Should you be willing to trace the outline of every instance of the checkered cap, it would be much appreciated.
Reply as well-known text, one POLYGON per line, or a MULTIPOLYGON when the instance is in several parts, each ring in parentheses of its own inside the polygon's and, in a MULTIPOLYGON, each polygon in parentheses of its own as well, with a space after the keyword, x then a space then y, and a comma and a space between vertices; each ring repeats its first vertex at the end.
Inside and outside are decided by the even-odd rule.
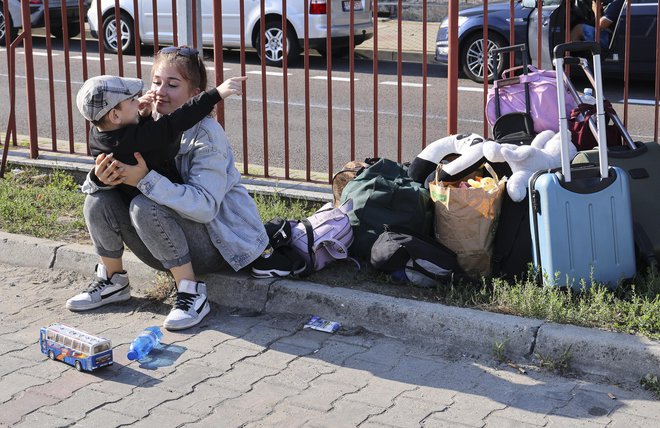
POLYGON ((88 79, 83 85, 79 91, 76 98, 77 106, 83 117, 90 121, 98 121, 121 102, 140 94, 143 89, 143 83, 141 79, 119 77, 108 75, 103 75, 88 79))

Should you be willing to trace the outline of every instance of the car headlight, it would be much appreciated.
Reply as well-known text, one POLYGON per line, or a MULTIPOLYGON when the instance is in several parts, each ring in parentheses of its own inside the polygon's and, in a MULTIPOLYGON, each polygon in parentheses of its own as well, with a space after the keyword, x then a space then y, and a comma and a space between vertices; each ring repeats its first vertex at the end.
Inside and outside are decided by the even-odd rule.
MULTIPOLYGON (((460 28, 468 19, 468 17, 459 15, 458 18, 458 27, 460 28)), ((449 17, 446 17, 441 21, 440 28, 444 28, 448 27, 449 23, 449 17)))

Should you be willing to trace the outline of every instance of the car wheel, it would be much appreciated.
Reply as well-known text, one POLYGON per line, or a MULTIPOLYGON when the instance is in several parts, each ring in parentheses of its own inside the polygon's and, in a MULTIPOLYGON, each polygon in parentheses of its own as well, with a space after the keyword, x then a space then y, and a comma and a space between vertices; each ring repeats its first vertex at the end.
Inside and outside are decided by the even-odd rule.
POLYGON ((5 46, 6 44, 6 38, 7 30, 9 28, 10 40, 14 40, 18 33, 18 29, 14 28, 12 24, 12 21, 10 16, 5 17, 4 12, 4 6, 2 2, 0 2, 0 45, 5 46))
MULTIPOLYGON (((274 19, 266 22, 265 29, 265 56, 266 64, 272 66, 281 67, 283 63, 283 34, 281 21, 274 19)), ((299 47, 295 31, 290 25, 287 29, 287 64, 293 64, 297 58, 299 51, 299 47)), ((257 54, 261 60, 261 51, 260 34, 257 34, 255 46, 257 47, 257 54)))
MULTIPOLYGON (((70 38, 78 36, 80 33, 80 23, 67 23, 68 33, 68 37, 70 38)), ((63 27, 51 27, 50 32, 55 38, 59 39, 63 39, 64 36, 63 31, 63 27)))
POLYGON ((82 371, 82 366, 80 361, 78 360, 76 360, 74 364, 76 370, 78 371, 82 371))
MULTIPOLYGON (((484 41, 482 33, 478 32, 467 38, 461 51, 461 63, 464 74, 470 79, 479 83, 483 83, 484 79, 484 51, 489 52, 497 48, 505 46, 505 42, 500 36, 493 34, 489 34, 488 45, 488 49, 484 50, 484 41)), ((507 62, 505 56, 500 55, 497 61, 498 65, 497 76, 501 74, 505 63, 507 62)), ((488 80, 493 81, 495 75, 494 64, 493 60, 488 62, 488 80)))
POLYGON ((51 349, 48 353, 48 355, 49 359, 54 360, 55 360, 55 356, 53 351, 51 349))
POLYGON ((120 43, 118 42, 117 31, 118 24, 121 30, 121 49, 123 54, 133 54, 135 47, 134 20, 124 12, 120 14, 119 24, 115 21, 115 16, 114 11, 104 18, 102 29, 102 37, 105 49, 112 53, 117 53, 120 43))

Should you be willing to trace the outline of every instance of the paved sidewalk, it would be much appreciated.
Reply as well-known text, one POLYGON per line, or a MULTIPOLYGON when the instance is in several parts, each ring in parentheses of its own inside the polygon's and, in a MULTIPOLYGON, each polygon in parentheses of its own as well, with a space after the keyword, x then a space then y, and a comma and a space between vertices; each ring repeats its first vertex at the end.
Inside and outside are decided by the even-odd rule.
POLYGON ((211 313, 199 326, 182 333, 165 332, 161 346, 140 362, 125 359, 129 343, 146 326, 160 324, 169 307, 149 301, 137 294, 130 301, 87 313, 73 313, 63 309, 64 300, 87 284, 88 277, 68 269, 24 268, 0 263, 2 301, 0 333, 0 426, 32 427, 79 426, 242 427, 284 426, 289 427, 420 427, 504 426, 529 427, 648 427, 660 425, 660 404, 649 392, 636 388, 625 388, 596 381, 556 376, 530 367, 510 366, 449 351, 444 347, 403 341, 349 327, 333 335, 301 328, 308 317, 233 311, 213 304, 211 313), (78 372, 71 366, 50 360, 39 351, 38 328, 54 322, 64 322, 112 339, 115 365, 92 373, 78 372))
MULTIPOLYGON (((643 337, 566 325, 560 325, 539 320, 453 307, 372 293, 344 287, 334 287, 315 282, 315 275, 307 281, 284 279, 255 279, 244 273, 221 273, 203 276, 208 286, 209 300, 217 304, 259 313, 288 314, 308 317, 312 315, 339 322, 349 328, 358 328, 391 337, 439 346, 458 354, 465 354, 492 358, 495 343, 506 343, 506 357, 521 363, 538 362, 538 355, 556 359, 569 350, 571 355, 570 366, 577 375, 593 375, 616 383, 636 384, 647 374, 660 375, 660 343, 643 337)), ((44 269, 61 269, 81 274, 89 278, 97 259, 91 246, 58 242, 0 232, 0 263, 44 269)), ((138 260, 129 252, 124 258, 134 291, 143 293, 152 286, 156 273, 138 260)), ((323 273, 332 275, 332 271, 328 268, 323 273)))

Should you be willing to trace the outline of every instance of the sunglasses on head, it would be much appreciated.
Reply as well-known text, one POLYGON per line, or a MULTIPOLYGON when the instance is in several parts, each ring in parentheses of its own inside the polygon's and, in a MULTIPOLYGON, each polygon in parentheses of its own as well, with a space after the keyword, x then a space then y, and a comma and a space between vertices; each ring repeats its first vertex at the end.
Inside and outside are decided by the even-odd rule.
POLYGON ((197 49, 189 47, 183 47, 169 46, 160 50, 161 53, 168 54, 175 53, 182 56, 187 57, 197 56, 199 52, 197 49))

